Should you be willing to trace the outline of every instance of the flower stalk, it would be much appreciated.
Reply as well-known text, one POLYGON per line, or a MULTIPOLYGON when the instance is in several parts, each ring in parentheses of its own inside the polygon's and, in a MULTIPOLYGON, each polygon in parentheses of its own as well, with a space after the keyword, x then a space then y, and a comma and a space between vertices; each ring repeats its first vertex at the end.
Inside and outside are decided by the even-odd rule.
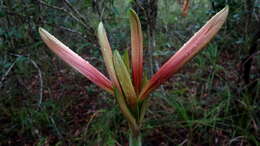
POLYGON ((228 13, 228 6, 227 6, 214 16, 186 43, 154 74, 150 80, 146 80, 143 76, 143 38, 140 20, 134 10, 129 10, 129 15, 131 34, 131 61, 129 61, 129 56, 127 51, 122 58, 118 51, 112 52, 106 33, 105 29, 102 22, 99 25, 97 34, 100 45, 100 49, 102 53, 107 71, 110 79, 107 78, 99 71, 87 61, 82 58, 57 39, 52 35, 42 28, 39 28, 39 32, 42 39, 46 44, 55 54, 98 86, 100 87, 114 96, 124 117, 128 122, 130 128, 129 143, 130 146, 141 146, 141 133, 140 131, 142 122, 144 118, 145 112, 148 106, 148 95, 155 89, 177 72, 185 64, 204 48, 208 42, 214 37, 226 20, 228 13))
POLYGON ((132 132, 130 127, 129 138, 129 146, 142 146, 142 141, 140 132, 138 135, 133 134, 133 132, 132 132))

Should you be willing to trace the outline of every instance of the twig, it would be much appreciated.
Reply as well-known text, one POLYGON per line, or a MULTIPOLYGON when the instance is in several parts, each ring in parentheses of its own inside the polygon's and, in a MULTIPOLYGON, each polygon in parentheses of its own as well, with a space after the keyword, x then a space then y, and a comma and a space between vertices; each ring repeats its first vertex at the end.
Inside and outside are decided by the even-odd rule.
MULTIPOLYGON (((85 18, 80 14, 78 10, 74 8, 68 0, 64 0, 65 4, 76 14, 77 14, 78 17, 84 22, 85 22, 85 23, 87 26, 86 22, 89 20, 85 20, 88 18, 85 18)), ((90 26, 87 27, 92 28, 90 26)))
POLYGON ((90 33, 92 32, 89 32, 89 26, 84 22, 77 17, 72 13, 63 8, 58 7, 56 6, 50 5, 45 2, 41 0, 38 0, 39 3, 47 7, 61 11, 69 15, 70 16, 76 21, 84 27, 85 27, 86 30, 90 33))
POLYGON ((101 12, 100 16, 99 20, 100 18, 100 21, 103 21, 103 16, 105 9, 105 7, 104 7, 101 12))
POLYGON ((243 61, 242 66, 244 66, 244 64, 254 57, 258 55, 259 53, 260 55, 260 51, 255 52, 254 54, 252 54, 246 58, 247 59, 243 61))
POLYGON ((94 120, 95 116, 96 118, 98 114, 102 112, 101 111, 97 111, 92 115, 91 116, 85 128, 84 129, 85 132, 87 133, 90 123, 94 120))
POLYGON ((241 88, 239 89, 244 90, 245 90, 251 86, 255 83, 257 83, 257 81, 260 81, 260 78, 257 78, 253 80, 248 83, 241 88))
POLYGON ((27 17, 24 15, 20 14, 13 11, 11 11, 6 8, 4 8, 6 12, 7 15, 11 15, 11 16, 15 15, 21 18, 27 17))
POLYGON ((54 128, 57 133, 59 138, 62 139, 63 137, 59 129, 58 128, 56 123, 54 119, 50 116, 50 118, 49 118, 54 127, 54 128))
POLYGON ((82 33, 76 30, 63 26, 62 26, 55 24, 44 22, 43 23, 43 24, 55 27, 59 27, 57 28, 62 29, 69 32, 74 33, 81 37, 81 38, 86 40, 90 41, 92 41, 87 38, 89 37, 85 37, 87 36, 82 33))
POLYGON ((71 4, 68 0, 64 0, 65 4, 75 13, 78 17, 85 25, 88 31, 89 29, 90 32, 94 32, 94 31, 91 26, 89 26, 87 22, 89 22, 89 20, 87 18, 82 16, 78 10, 71 5, 71 4))
POLYGON ((16 61, 14 61, 5 73, 2 77, 0 83, 0 90, 2 88, 3 84, 3 82, 13 67, 15 65, 16 61))
POLYGON ((39 80, 40 84, 40 89, 39 93, 40 91, 39 96, 38 107, 40 107, 42 102, 43 92, 43 86, 42 73, 39 67, 34 60, 30 59, 29 58, 30 61, 33 65, 38 71, 39 80))
POLYGON ((188 140, 189 139, 185 139, 183 142, 178 145, 179 146, 183 146, 188 140))
POLYGON ((14 63, 18 60, 19 57, 25 57, 31 62, 33 66, 37 69, 39 78, 40 86, 39 93, 40 91, 39 96, 38 107, 40 107, 42 102, 43 92, 43 85, 42 74, 41 70, 35 61, 30 58, 27 56, 20 55, 16 54, 10 54, 17 57, 18 57, 14 63))
POLYGON ((230 145, 234 142, 238 141, 240 138, 242 140, 246 137, 242 136, 237 136, 239 137, 236 137, 230 140, 228 145, 230 145))
POLYGON ((70 28, 69 28, 62 26, 57 26, 60 28, 67 31, 78 34, 79 35, 85 39, 86 39, 84 35, 80 32, 77 31, 70 28))

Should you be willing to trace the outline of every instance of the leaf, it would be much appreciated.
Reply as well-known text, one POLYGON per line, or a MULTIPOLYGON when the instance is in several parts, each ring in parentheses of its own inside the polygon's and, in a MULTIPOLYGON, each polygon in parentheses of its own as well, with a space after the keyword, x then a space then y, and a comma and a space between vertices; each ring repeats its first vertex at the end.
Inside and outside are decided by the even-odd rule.
POLYGON ((129 12, 129 16, 131 32, 131 53, 132 69, 133 85, 134 83, 135 90, 138 95, 141 90, 142 79, 143 71, 143 38, 142 34, 141 25, 139 18, 136 13, 133 9, 130 9, 129 12))
POLYGON ((142 90, 140 94, 141 101, 142 100, 144 100, 150 92, 156 88, 161 84, 168 79, 175 73, 185 64, 200 51, 201 51, 204 46, 213 38, 220 29, 224 23, 227 17, 229 9, 227 5, 226 7, 219 12, 214 16, 196 33, 192 36, 190 40, 185 43, 164 65, 153 75, 151 79, 142 90))
POLYGON ((93 66, 87 61, 74 52, 61 42, 52 35, 42 28, 39 28, 39 32, 42 39, 51 50, 64 61, 72 67, 78 71, 94 83, 105 90, 112 94, 113 94, 113 89, 111 81, 109 80, 100 72, 93 66))
POLYGON ((114 65, 116 73, 118 79, 122 89, 125 97, 132 110, 135 110, 136 106, 137 98, 134 88, 132 84, 131 78, 126 66, 121 57, 118 51, 116 51, 118 50, 114 51, 113 62, 114 60, 114 65))
POLYGON ((115 88, 114 90, 114 94, 116 98, 119 105, 120 109, 124 116, 128 121, 134 129, 138 129, 138 124, 137 126, 136 120, 128 108, 128 107, 123 96, 119 93, 118 89, 115 88))
POLYGON ((126 66, 129 73, 130 74, 131 74, 131 70, 129 57, 128 50, 125 50, 122 58, 126 66))
POLYGON ((108 72, 110 78, 114 86, 118 88, 121 93, 121 89, 118 81, 116 75, 113 62, 113 57, 112 50, 109 43, 106 33, 105 29, 102 22, 101 21, 98 27, 98 34, 97 34, 99 41, 100 47, 101 45, 100 49, 102 53, 104 60, 106 68, 108 72))

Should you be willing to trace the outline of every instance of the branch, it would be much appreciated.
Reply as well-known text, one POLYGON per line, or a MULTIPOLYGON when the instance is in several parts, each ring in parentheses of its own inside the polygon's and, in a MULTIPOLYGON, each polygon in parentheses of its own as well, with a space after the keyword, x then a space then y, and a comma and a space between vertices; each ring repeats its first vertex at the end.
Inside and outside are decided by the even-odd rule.
POLYGON ((41 0, 38 0, 39 3, 46 7, 48 7, 56 10, 61 11, 69 15, 70 16, 76 21, 84 27, 89 33, 90 34, 92 35, 93 33, 88 29, 92 29, 90 28, 89 27, 85 22, 81 20, 72 13, 67 10, 66 9, 51 5, 50 5, 45 2, 41 0))
POLYGON ((74 29, 69 28, 64 26, 62 26, 55 24, 49 23, 44 21, 43 24, 48 25, 54 27, 58 27, 56 28, 62 29, 69 32, 74 33, 79 36, 83 39, 88 40, 86 41, 90 41, 92 40, 87 38, 89 37, 85 37, 87 36, 82 33, 74 29))
MULTIPOLYGON (((81 20, 82 21, 87 25, 87 23, 85 22, 89 21, 85 19, 87 18, 84 18, 76 8, 74 8, 68 0, 64 0, 65 4, 76 14, 77 14, 77 15, 81 20)), ((90 25, 89 27, 91 28, 90 25)))
MULTIPOLYGON (((34 60, 27 56, 25 56, 17 54, 10 54, 17 57, 15 62, 11 65, 6 73, 3 77, 2 79, 2 81, 4 77, 7 76, 7 75, 13 67, 17 60, 21 57, 26 57, 26 59, 28 59, 37 70, 38 71, 39 81, 39 85, 40 87, 39 92, 39 96, 38 107, 40 107, 42 102, 43 94, 43 85, 42 72, 40 68, 34 60)), ((1 84, 0 87, 1 89, 1 84)))
POLYGON ((74 12, 83 23, 87 26, 91 33, 92 33, 96 32, 92 29, 92 27, 88 25, 90 24, 86 23, 90 21, 85 17, 83 17, 77 9, 72 6, 74 5, 70 5, 72 4, 67 0, 64 0, 65 4, 74 12))
POLYGON ((14 61, 10 66, 2 77, 0 83, 0 90, 3 85, 3 83, 5 79, 8 75, 9 73, 16 63, 16 61, 14 61))
POLYGON ((42 102, 43 92, 43 83, 42 74, 41 70, 35 61, 29 58, 28 58, 33 65, 38 71, 39 81, 40 84, 39 95, 38 107, 40 107, 42 102))

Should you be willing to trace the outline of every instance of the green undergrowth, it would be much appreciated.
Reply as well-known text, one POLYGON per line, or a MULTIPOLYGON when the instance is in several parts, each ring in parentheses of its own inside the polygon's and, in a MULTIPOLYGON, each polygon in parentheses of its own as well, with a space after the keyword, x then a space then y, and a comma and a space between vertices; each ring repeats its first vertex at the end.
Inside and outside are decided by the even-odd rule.
MULTIPOLYGON (((99 3, 102 16, 99 16, 97 11, 93 11, 91 0, 80 1, 70 0, 73 6, 89 19, 88 23, 93 32, 88 30, 65 13, 40 5, 35 1, 30 0, 22 1, 0 1, 0 114, 0 145, 31 145, 42 146, 47 145, 62 146, 77 145, 94 146, 98 145, 102 146, 127 145, 128 133, 128 126, 121 113, 114 98, 103 91, 77 72, 73 70, 47 49, 40 38, 38 32, 38 26, 43 27, 53 34, 81 56, 106 75, 103 59, 99 49, 95 32, 98 23, 102 19, 107 31, 112 48, 122 51, 130 48, 130 32, 126 13, 130 5, 128 1, 122 2, 118 0, 108 1, 99 3)), ((180 15, 180 6, 176 1, 166 0, 158 2, 158 13, 156 27, 156 48, 152 51, 154 70, 160 66, 182 46, 217 10, 213 11, 210 4, 215 3, 230 4, 230 13, 226 23, 217 35, 200 54, 193 59, 177 74, 150 95, 149 107, 141 130, 144 146, 201 145, 254 145, 259 146, 260 102, 259 64, 260 60, 259 53, 254 54, 250 75, 250 79, 254 81, 255 86, 251 89, 251 84, 245 84, 241 74, 241 61, 248 53, 250 46, 250 29, 245 33, 244 3, 239 1, 225 0, 225 2, 214 0, 191 1, 189 15, 185 17, 180 15)), ((144 33, 145 72, 149 71, 148 54, 147 28, 143 27, 144 33)), ((56 0, 44 0, 48 4, 68 8, 56 0)), ((256 5, 252 18, 257 17, 256 5)))

